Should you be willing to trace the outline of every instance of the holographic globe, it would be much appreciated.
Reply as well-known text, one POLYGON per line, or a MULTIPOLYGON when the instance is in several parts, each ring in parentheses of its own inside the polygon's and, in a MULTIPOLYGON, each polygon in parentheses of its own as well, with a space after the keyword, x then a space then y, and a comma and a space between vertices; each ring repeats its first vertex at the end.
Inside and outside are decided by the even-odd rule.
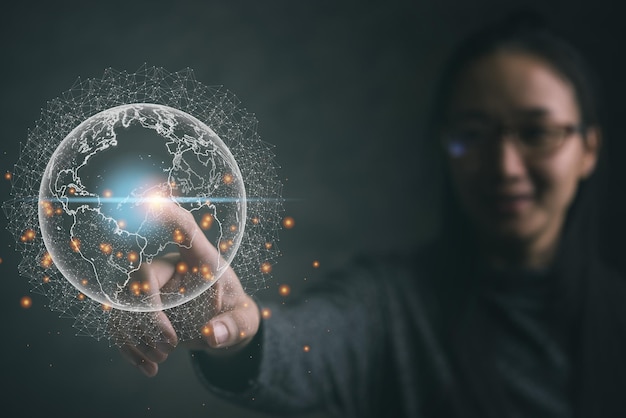
POLYGON ((41 262, 57 268, 76 289, 79 296, 88 297, 109 307, 129 311, 155 311, 175 307, 195 298, 214 284, 228 267, 242 240, 246 217, 246 194, 241 173, 230 151, 212 129, 191 115, 170 107, 156 104, 138 103, 109 108, 87 119, 67 135, 54 152, 44 172, 39 191, 39 224, 47 252, 41 262), (164 204, 175 205, 193 215, 201 231, 217 251, 205 266, 177 265, 175 286, 159 285, 138 279, 141 266, 154 260, 178 252, 182 247, 189 248, 199 236, 186 236, 174 219, 168 219, 163 209, 164 204))

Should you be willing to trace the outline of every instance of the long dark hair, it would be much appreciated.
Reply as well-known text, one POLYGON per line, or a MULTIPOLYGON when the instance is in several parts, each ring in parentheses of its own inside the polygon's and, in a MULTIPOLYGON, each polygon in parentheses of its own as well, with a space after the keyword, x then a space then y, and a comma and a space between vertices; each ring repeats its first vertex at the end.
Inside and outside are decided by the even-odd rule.
MULTIPOLYGON (((606 138, 604 138, 595 172, 588 178, 580 182, 575 198, 568 210, 557 253, 551 267, 551 280, 555 296, 552 313, 554 329, 574 363, 574 386, 571 395, 572 401, 588 412, 599 399, 598 390, 594 390, 595 397, 588 396, 589 381, 600 382, 608 372, 589 366, 589 358, 602 349, 601 345, 589 346, 590 334, 597 331, 589 328, 598 326, 605 314, 595 307, 603 302, 595 299, 603 292, 590 289, 607 285, 601 280, 594 280, 599 273, 599 215, 606 185, 606 138)), ((530 12, 515 14, 486 26, 463 41, 454 51, 442 70, 431 109, 432 113, 428 129, 430 139, 437 141, 440 131, 445 125, 448 106, 461 74, 475 61, 497 51, 512 51, 530 54, 543 60, 572 85, 580 112, 583 127, 600 129, 602 125, 598 81, 579 51, 568 42, 551 32, 540 15, 530 12)), ((468 302, 472 283, 465 282, 478 258, 469 221, 462 211, 452 188, 450 176, 446 171, 443 178, 443 206, 441 237, 446 260, 441 261, 448 266, 447 280, 440 283, 456 307, 447 313, 452 346, 459 343, 458 334, 466 331, 458 329, 457 317, 464 315, 460 312, 468 302)), ((454 413, 465 417, 463 410, 470 404, 482 411, 487 416, 506 416, 508 408, 505 400, 494 399, 491 393, 457 388, 455 398, 458 402, 454 413)), ((470 385, 474 375, 487 376, 487 380, 493 377, 483 368, 490 360, 476 361, 476 357, 486 356, 479 346, 473 348, 464 346, 461 353, 451 346, 452 355, 458 360, 461 380, 470 385)), ((491 385, 497 385, 492 378, 491 385)))

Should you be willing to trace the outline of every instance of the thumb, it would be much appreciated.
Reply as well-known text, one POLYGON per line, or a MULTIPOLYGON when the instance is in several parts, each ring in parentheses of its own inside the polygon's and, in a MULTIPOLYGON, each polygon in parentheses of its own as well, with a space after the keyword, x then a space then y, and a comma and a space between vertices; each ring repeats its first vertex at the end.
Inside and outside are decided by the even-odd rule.
POLYGON ((258 331, 260 320, 260 316, 258 307, 251 297, 246 297, 235 309, 219 314, 212 318, 202 330, 203 339, 208 346, 212 348, 242 347, 254 337, 258 331))

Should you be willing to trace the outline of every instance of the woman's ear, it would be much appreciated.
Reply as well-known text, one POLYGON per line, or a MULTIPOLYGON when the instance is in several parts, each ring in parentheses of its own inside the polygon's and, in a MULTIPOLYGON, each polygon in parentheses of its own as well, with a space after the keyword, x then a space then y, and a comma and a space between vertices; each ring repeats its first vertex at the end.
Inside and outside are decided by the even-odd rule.
POLYGON ((592 174, 596 166, 601 146, 602 138, 600 127, 592 126, 585 129, 583 136, 583 156, 580 175, 581 179, 586 179, 592 174))

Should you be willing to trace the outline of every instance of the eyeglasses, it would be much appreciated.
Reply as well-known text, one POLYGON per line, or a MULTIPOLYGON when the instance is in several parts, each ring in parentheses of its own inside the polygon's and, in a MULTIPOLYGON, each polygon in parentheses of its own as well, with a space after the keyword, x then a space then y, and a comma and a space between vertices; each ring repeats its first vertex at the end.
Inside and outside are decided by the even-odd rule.
POLYGON ((564 143, 566 139, 574 135, 583 133, 583 127, 579 125, 539 125, 535 124, 516 128, 507 128, 495 125, 474 126, 452 128, 444 130, 442 137, 443 146, 448 154, 453 158, 472 158, 484 153, 487 145, 491 142, 500 138, 508 137, 513 141, 522 155, 529 158, 546 156, 556 151, 564 143))

